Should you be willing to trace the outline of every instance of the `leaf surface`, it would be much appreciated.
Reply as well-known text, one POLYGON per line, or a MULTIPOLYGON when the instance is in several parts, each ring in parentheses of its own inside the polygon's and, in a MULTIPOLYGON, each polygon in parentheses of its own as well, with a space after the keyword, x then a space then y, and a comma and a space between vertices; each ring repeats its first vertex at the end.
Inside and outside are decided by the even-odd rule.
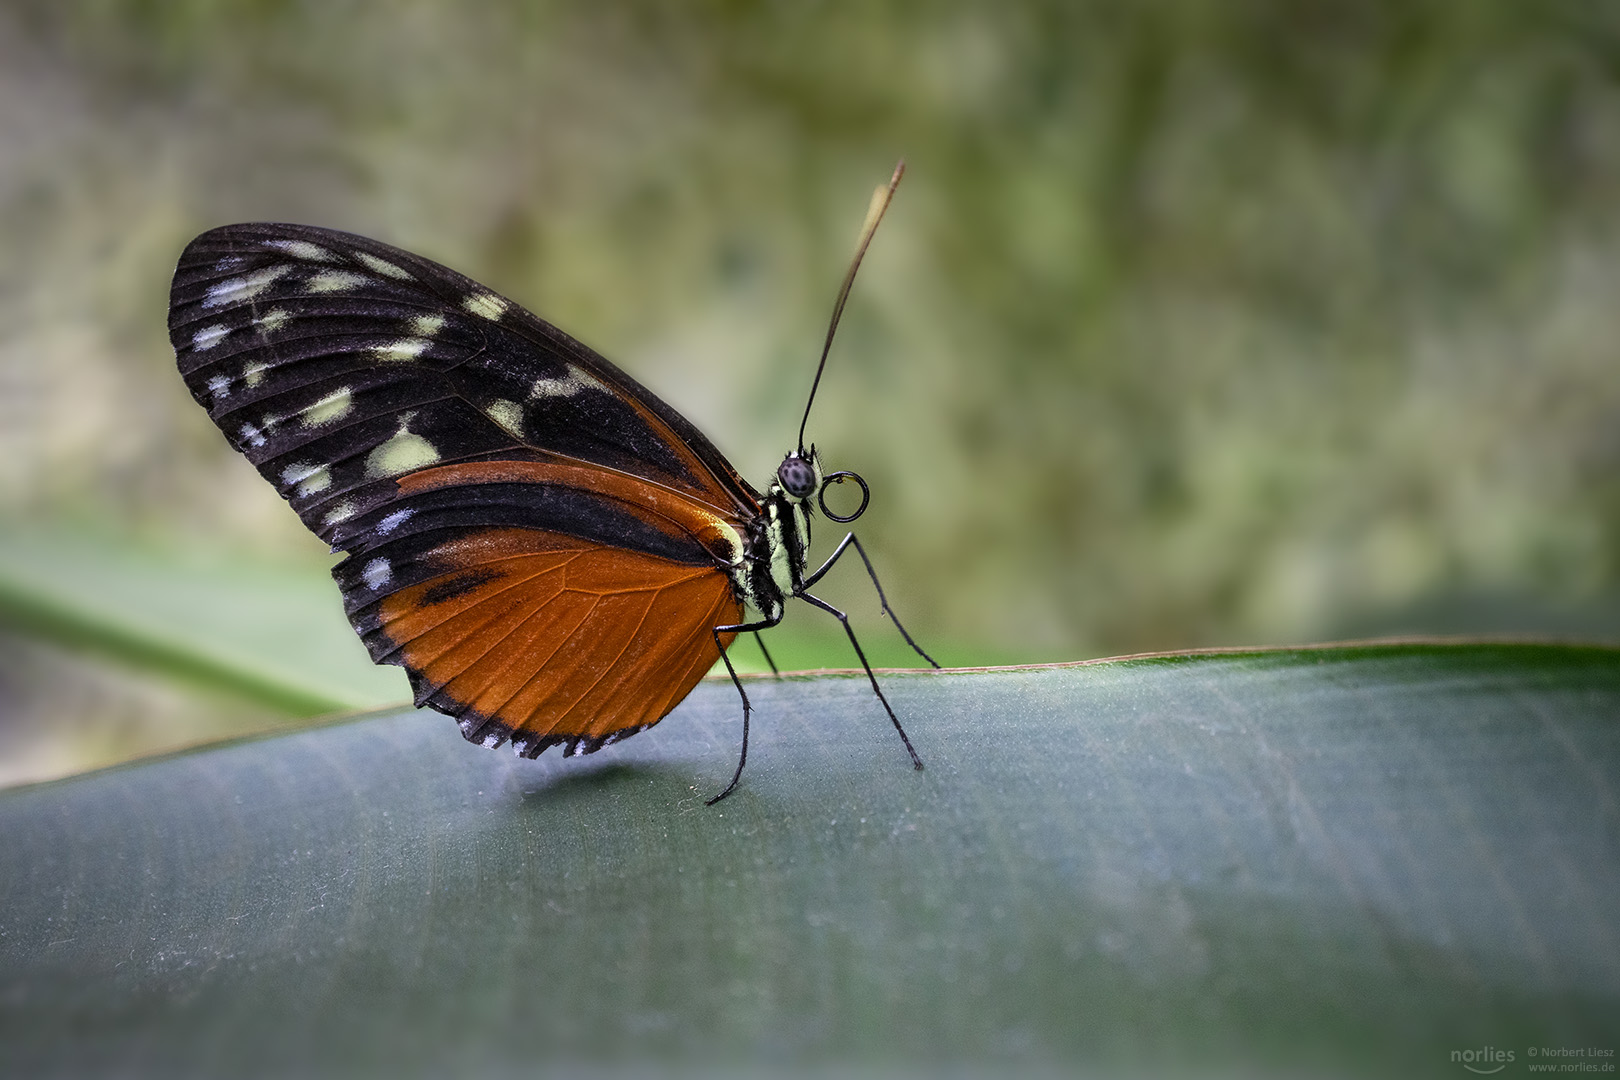
POLYGON ((1137 659, 1051 668, 887 675, 886 687, 929 768, 915 773, 864 681, 846 676, 754 680, 755 736, 741 789, 714 809, 701 803, 730 776, 740 725, 733 689, 707 681, 658 728, 586 759, 523 761, 468 745, 435 713, 391 712, 0 793, 0 1071, 17 1074, 527 1073, 548 1064, 804 1070, 848 1063, 915 1074, 952 1061, 983 1072, 1015 1065, 1161 1071, 1458 1075, 1452 1051, 1533 1046, 1612 1046, 1620 979, 1620 650, 1552 645, 1395 644, 1137 659))

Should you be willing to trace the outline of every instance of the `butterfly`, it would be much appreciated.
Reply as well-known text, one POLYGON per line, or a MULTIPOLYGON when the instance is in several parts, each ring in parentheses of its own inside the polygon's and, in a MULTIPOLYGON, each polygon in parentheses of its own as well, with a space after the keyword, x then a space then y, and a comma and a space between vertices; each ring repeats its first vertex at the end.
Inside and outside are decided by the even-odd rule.
POLYGON ((912 648, 938 668, 893 615, 861 542, 850 532, 818 570, 806 572, 814 504, 835 523, 854 521, 870 502, 867 483, 852 471, 826 473, 803 432, 856 270, 904 170, 903 162, 874 197, 834 309, 798 437, 763 493, 752 487, 693 424, 600 355, 501 295, 439 264, 371 239, 319 227, 262 223, 230 225, 203 233, 184 249, 173 280, 168 328, 185 384, 230 441, 288 501, 307 527, 345 557, 332 568, 350 621, 376 663, 404 667, 416 702, 455 717, 466 740, 532 757, 559 744, 565 757, 594 752, 657 724, 720 659, 742 698, 744 739, 735 773, 711 804, 735 790, 746 762, 751 703, 726 651, 737 635, 777 626, 788 598, 800 599, 837 617, 916 769, 923 766, 841 610, 808 592, 851 546, 858 553, 888 614, 912 648), (833 514, 824 500, 830 485, 856 483, 862 502, 852 515, 833 514))

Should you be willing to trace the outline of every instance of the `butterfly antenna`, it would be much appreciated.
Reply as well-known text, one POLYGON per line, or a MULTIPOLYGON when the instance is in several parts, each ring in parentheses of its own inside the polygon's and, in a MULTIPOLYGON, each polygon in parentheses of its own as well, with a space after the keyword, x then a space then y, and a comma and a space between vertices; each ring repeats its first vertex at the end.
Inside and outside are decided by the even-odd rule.
POLYGON ((804 435, 810 410, 823 373, 832 342, 860 263, 904 173, 905 163, 901 159, 887 185, 878 187, 874 192, 859 237, 856 251, 839 291, 798 436, 798 451, 801 456, 805 456, 804 435))

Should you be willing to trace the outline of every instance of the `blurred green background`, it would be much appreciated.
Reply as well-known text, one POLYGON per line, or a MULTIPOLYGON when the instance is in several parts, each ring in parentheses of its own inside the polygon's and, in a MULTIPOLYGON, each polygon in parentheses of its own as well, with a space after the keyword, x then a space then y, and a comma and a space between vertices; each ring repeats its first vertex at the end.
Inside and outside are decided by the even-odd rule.
MULTIPOLYGON (((858 281, 809 430, 831 468, 858 468, 874 489, 861 529, 901 616, 947 663, 964 664, 1410 632, 1620 635, 1620 7, 1586 3, 1039 0, 995 3, 348 3, 10 0, 0 8, 0 783, 42 776, 281 718, 405 697, 402 674, 368 669, 324 574, 331 558, 218 434, 176 376, 164 326, 169 273, 191 235, 227 221, 279 218, 358 231, 439 259, 497 288, 599 349, 692 418, 757 483, 792 442, 827 315, 870 191, 903 155, 910 170, 858 281), (193 663, 198 645, 236 647, 236 656, 193 663)), ((837 633, 803 610, 777 640, 784 666, 849 665, 837 633)), ((851 609, 876 660, 908 659, 853 566, 828 593, 851 609)))

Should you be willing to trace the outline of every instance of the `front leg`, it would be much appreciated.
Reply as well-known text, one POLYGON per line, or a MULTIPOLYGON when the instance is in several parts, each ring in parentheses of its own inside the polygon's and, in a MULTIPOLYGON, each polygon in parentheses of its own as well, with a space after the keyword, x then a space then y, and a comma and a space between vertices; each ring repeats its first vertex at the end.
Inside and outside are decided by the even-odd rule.
POLYGON ((832 614, 839 619, 876 694, 901 738, 916 769, 921 770, 924 766, 899 720, 883 693, 850 625, 846 614, 830 604, 806 592, 800 591, 797 595, 801 599, 832 614))
MULTIPOLYGON (((870 560, 855 534, 849 532, 822 566, 802 581, 794 591, 794 595, 810 600, 823 607, 828 606, 805 595, 804 591, 814 585, 831 569, 847 548, 853 545, 861 559, 879 597, 882 613, 888 616, 914 651, 936 669, 940 668, 939 664, 916 643, 889 607, 884 592, 870 560)), ((845 628, 849 629, 846 621, 845 628)), ((827 607, 831 611, 837 610, 827 607)))

